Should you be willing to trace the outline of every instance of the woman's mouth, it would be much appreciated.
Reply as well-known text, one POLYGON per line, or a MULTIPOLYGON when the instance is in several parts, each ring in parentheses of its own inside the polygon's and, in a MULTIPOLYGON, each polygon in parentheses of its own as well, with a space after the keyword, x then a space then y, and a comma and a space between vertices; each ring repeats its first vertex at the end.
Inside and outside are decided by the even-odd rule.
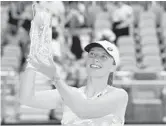
POLYGON ((90 67, 91 68, 96 69, 100 69, 102 67, 100 66, 95 64, 91 64, 90 67))

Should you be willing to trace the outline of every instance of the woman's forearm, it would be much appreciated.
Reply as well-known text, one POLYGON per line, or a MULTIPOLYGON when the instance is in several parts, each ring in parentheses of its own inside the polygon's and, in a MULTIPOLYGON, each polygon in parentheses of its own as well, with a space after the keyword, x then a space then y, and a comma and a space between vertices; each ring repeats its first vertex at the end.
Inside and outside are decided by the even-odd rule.
POLYGON ((72 96, 73 92, 72 94, 71 87, 68 86, 63 80, 59 80, 56 84, 56 87, 62 97, 64 101, 67 105, 71 106, 72 102, 71 103, 72 96))
POLYGON ((82 109, 80 109, 80 106, 84 106, 84 105, 86 101, 84 97, 76 90, 72 89, 73 87, 68 86, 63 80, 59 80, 56 84, 56 87, 60 94, 63 99, 64 103, 69 106, 72 110, 74 112, 79 116, 83 115, 82 114, 82 109))
POLYGON ((35 92, 35 85, 34 85, 36 73, 35 72, 33 69, 34 68, 26 68, 26 69, 21 77, 20 82, 20 96, 19 98, 21 103, 25 104, 27 102, 34 96, 35 92))

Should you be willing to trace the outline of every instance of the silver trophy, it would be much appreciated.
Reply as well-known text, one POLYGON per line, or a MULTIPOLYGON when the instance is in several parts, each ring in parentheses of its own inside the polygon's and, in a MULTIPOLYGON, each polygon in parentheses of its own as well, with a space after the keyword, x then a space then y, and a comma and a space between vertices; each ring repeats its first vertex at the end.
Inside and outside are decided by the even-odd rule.
POLYGON ((46 9, 37 4, 35 4, 32 6, 33 10, 33 14, 34 16, 32 21, 31 21, 30 38, 31 40, 30 51, 29 55, 33 57, 35 55, 37 55, 38 58, 46 64, 49 64, 48 58, 51 56, 52 56, 51 46, 52 36, 51 19, 51 13, 46 9))

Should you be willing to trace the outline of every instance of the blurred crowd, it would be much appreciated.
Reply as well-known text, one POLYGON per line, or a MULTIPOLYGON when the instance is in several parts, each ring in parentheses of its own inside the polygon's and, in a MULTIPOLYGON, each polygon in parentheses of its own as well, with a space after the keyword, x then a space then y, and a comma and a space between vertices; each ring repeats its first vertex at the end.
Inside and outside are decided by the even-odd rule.
MULTIPOLYGON (((96 40, 108 40, 116 44, 117 41, 120 36, 128 36, 132 34, 132 28, 136 20, 134 20, 134 13, 131 4, 138 4, 142 5, 145 10, 154 3, 150 2, 132 2, 128 1, 124 2, 110 1, 60 1, 38 1, 37 3, 46 8, 51 12, 52 16, 52 42, 54 51, 56 56, 61 57, 59 62, 63 63, 62 70, 65 78, 70 80, 74 80, 74 86, 83 85, 85 82, 86 74, 84 57, 85 58, 86 54, 82 49, 89 43, 96 40), (84 81, 78 81, 82 79, 84 81)), ((8 48, 11 46, 17 48, 17 55, 19 58, 18 73, 24 70, 26 63, 26 59, 29 53, 30 41, 30 37, 29 35, 31 26, 31 22, 34 16, 32 6, 35 2, 27 1, 19 1, 11 2, 2 2, 1 5, 1 52, 1 56, 4 57, 5 51, 8 46, 8 48)))

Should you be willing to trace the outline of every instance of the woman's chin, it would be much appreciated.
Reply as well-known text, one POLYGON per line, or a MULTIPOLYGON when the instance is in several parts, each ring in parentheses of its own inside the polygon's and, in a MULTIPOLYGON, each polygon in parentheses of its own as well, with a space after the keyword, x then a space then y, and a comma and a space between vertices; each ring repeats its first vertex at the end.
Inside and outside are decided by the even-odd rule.
POLYGON ((89 73, 90 78, 91 77, 98 78, 103 76, 103 74, 102 76, 100 72, 100 74, 97 72, 93 72, 89 73))
POLYGON ((103 70, 101 69, 94 69, 90 68, 88 69, 87 70, 88 76, 93 77, 101 77, 105 75, 103 70))

